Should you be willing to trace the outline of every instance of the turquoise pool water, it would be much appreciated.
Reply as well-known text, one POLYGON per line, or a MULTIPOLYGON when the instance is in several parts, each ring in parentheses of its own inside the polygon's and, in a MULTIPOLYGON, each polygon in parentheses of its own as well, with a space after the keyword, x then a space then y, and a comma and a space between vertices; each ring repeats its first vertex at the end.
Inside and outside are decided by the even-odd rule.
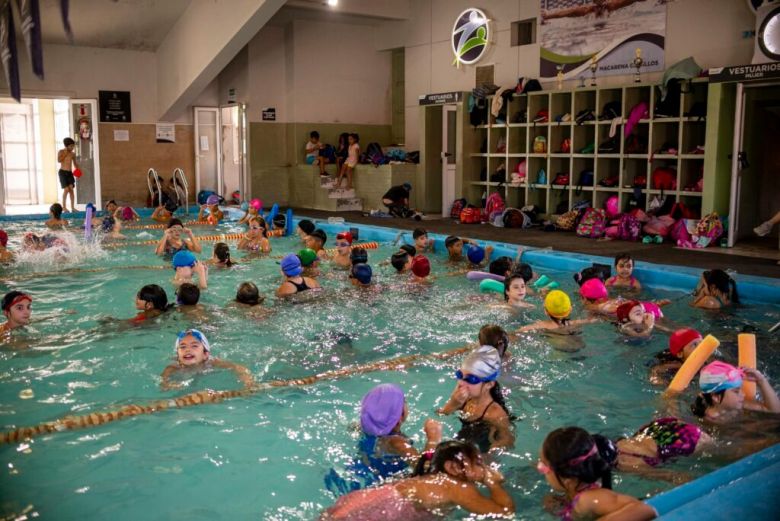
MULTIPOLYGON (((516 315, 488 305, 499 297, 478 295, 476 284, 452 275, 441 253, 433 256, 434 285, 411 292, 389 266, 377 266, 395 250, 388 242, 369 254, 380 288, 373 293, 350 288, 344 272, 323 269, 324 296, 304 304, 277 303, 271 295, 281 279, 274 259, 253 260, 230 270, 210 270, 209 288, 202 297, 208 316, 203 320, 173 311, 156 323, 122 330, 116 321, 134 316, 134 295, 143 284, 161 284, 173 299, 172 269, 121 269, 125 266, 164 266, 150 246, 132 246, 122 249, 85 249, 71 261, 31 259, 3 271, 2 292, 20 288, 34 295, 34 316, 50 316, 15 339, 14 349, 0 349, 0 428, 8 430, 62 417, 110 410, 133 403, 142 404, 205 388, 228 389, 239 387, 231 373, 216 372, 187 380, 185 391, 160 391, 160 372, 173 360, 173 341, 177 331, 195 325, 208 335, 215 356, 246 365, 258 381, 306 376, 341 367, 411 354, 445 351, 475 340, 480 326, 493 321, 509 330, 542 317, 541 307, 516 315), (261 321, 226 306, 240 281, 253 280, 265 295, 270 317, 261 321), (106 267, 112 270, 74 273, 66 270, 106 267)), ((26 443, 0 446, 0 515, 36 512, 42 519, 312 519, 335 500, 322 481, 331 468, 341 471, 356 449, 359 398, 376 383, 395 382, 406 390, 410 413, 404 431, 422 443, 422 424, 451 393, 457 359, 411 366, 403 371, 375 372, 303 387, 279 389, 226 402, 144 415, 98 427, 43 436, 26 443)), ((605 322, 584 330, 585 349, 575 353, 558 352, 542 337, 531 335, 514 344, 512 368, 503 378, 511 410, 516 416, 516 448, 498 457, 521 519, 549 518, 540 505, 549 488, 533 467, 543 438, 552 428, 572 424, 613 436, 628 434, 666 408, 658 389, 648 384, 646 363, 667 344, 661 333, 645 343, 627 343, 618 338, 613 327, 605 322)), ((747 326, 763 331, 780 319, 780 307, 753 303, 728 313, 704 313, 687 307, 689 290, 647 289, 646 297, 674 300, 664 311, 673 321, 715 334, 722 340, 725 357, 736 357, 735 335, 747 326)), ((625 475, 617 478, 616 489, 644 498, 670 488, 671 484, 625 475)), ((759 333, 760 368, 771 378, 780 376, 779 339, 759 333)), ((712 454, 671 465, 694 477, 724 466, 726 459, 712 454)), ((23 231, 42 228, 41 222, 13 222, 6 225, 13 249, 23 231)), ((273 256, 300 249, 295 238, 272 239, 273 256)), ((570 273, 541 268, 571 293, 575 286, 570 273)), ((159 238, 161 230, 126 230, 133 240, 159 238)), ((446 437, 457 432, 457 418, 444 418, 446 437)), ((241 231, 233 224, 219 226, 219 234, 241 231)), ((325 225, 331 241, 341 226, 325 225)), ((208 258, 212 243, 207 243, 200 258, 208 258)), ((196 235, 215 232, 194 228, 196 235)), ((679 402, 686 408, 690 395, 679 402)))

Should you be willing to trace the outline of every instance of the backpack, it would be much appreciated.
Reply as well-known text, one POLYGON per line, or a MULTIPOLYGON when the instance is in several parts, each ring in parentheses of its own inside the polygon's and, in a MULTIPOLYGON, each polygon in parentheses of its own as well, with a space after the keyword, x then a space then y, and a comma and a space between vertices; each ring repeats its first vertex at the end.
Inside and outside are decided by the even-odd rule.
POLYGON ((461 198, 455 200, 452 204, 450 213, 450 217, 456 220, 460 218, 461 212, 467 205, 467 201, 465 198, 461 198))
POLYGON ((623 214, 620 219, 618 225, 617 239, 628 241, 636 241, 640 238, 642 226, 639 220, 634 216, 630 214, 623 214))
POLYGON ((652 217, 648 223, 644 225, 643 230, 647 235, 657 235, 665 238, 669 233, 671 228, 674 224, 674 219, 666 215, 658 217, 652 217))
POLYGON ((616 195, 610 195, 606 200, 604 204, 605 213, 609 219, 613 219, 617 217, 620 213, 619 209, 618 196, 616 195))
POLYGON ((519 210, 515 208, 509 208, 503 213, 502 220, 505 228, 521 228, 526 227, 526 223, 527 217, 519 210))
POLYGON ((501 215, 505 209, 505 203, 499 192, 492 192, 488 197, 486 201, 485 208, 485 213, 486 221, 493 221, 497 215, 501 215))
POLYGON ((701 219, 698 224, 696 231, 696 236, 698 236, 697 245, 700 247, 705 247, 714 242, 723 234, 724 229, 717 212, 712 212, 701 219))
POLYGON ((375 166, 375 167, 386 163, 385 157, 381 147, 377 142, 372 142, 368 144, 365 154, 367 161, 375 166))
POLYGON ((463 209, 460 214, 460 219, 461 224, 477 224, 481 223, 482 219, 482 213, 480 209, 475 207, 469 207, 463 209))
POLYGON ((577 210, 571 210, 558 217, 555 223, 555 227, 562 230, 569 231, 573 230, 576 226, 575 222, 577 217, 579 213, 577 210))
POLYGON ((585 212, 576 229, 577 236, 592 238, 599 238, 603 236, 605 232, 606 222, 605 210, 593 208, 588 208, 585 212))
POLYGON ((538 136, 534 139, 533 146, 533 153, 547 153, 547 147, 546 138, 543 136, 538 136))
POLYGON ((594 182, 594 174, 592 170, 583 170, 580 174, 578 186, 575 192, 578 194, 582 192, 582 187, 587 186, 593 186, 594 182))
POLYGON ((592 109, 584 109, 579 112, 575 117, 575 121, 577 125, 581 125, 589 121, 595 121, 596 117, 592 109))
POLYGON ((676 169, 669 167, 656 167, 652 173, 652 184, 654 189, 659 190, 676 190, 677 186, 677 174, 676 169))
POLYGON ((470 123, 474 126, 484 125, 487 121, 487 108, 486 101, 484 97, 474 97, 475 101, 474 105, 471 110, 469 114, 470 123))
POLYGON ((559 186, 568 186, 570 181, 570 177, 568 173, 557 173, 553 181, 552 180, 552 185, 559 186))
POLYGON ((673 241, 678 245, 691 241, 691 236, 689 232, 688 232, 686 219, 681 218, 673 225, 670 231, 670 236, 673 241))

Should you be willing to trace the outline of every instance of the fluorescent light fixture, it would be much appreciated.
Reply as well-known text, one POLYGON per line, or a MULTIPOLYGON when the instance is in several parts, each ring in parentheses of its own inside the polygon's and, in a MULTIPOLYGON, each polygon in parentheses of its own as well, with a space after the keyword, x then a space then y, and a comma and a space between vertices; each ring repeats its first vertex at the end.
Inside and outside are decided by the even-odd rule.
POLYGON ((338 4, 338 0, 327 0, 327 4, 332 7, 336 7, 338 4))

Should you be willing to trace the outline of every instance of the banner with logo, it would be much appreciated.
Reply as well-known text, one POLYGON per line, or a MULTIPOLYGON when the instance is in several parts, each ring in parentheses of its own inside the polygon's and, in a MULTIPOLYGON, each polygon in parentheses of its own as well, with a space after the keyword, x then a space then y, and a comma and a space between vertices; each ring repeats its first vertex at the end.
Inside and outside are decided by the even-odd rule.
POLYGON ((541 51, 540 78, 556 78, 560 66, 565 79, 591 78, 591 66, 595 59, 597 65, 596 76, 627 74, 636 74, 635 62, 641 61, 641 73, 664 70, 664 54, 666 19, 666 4, 657 0, 541 0, 539 35, 541 51))

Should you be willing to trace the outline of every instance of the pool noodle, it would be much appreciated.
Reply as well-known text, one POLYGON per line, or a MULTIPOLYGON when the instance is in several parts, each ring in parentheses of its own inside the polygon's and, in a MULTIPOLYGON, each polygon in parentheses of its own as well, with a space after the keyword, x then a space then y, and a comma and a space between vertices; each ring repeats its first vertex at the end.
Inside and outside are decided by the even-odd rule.
POLYGON ((505 287, 503 283, 493 279, 487 279, 481 280, 479 287, 481 292, 490 292, 490 291, 504 294, 505 287))
POLYGON ((292 208, 288 208, 286 215, 285 228, 285 232, 284 236, 289 236, 293 234, 293 212, 292 208))
MULTIPOLYGON (((739 348, 738 360, 739 366, 754 369, 756 369, 756 338, 755 334, 742 333, 738 335, 738 350, 739 348)), ((751 400, 755 400, 756 392, 756 383, 748 381, 743 378, 743 383, 742 388, 746 399, 751 400)))
POLYGON ((667 389, 667 392, 681 392, 685 390, 707 360, 719 345, 719 341, 713 335, 707 335, 683 364, 674 377, 667 389))
POLYGON ((503 282, 505 278, 504 276, 480 271, 469 271, 466 275, 466 279, 474 281, 479 281, 487 279, 491 279, 496 281, 503 282))
POLYGON ((89 240, 92 235, 92 208, 90 207, 86 209, 86 216, 85 220, 84 229, 85 240, 89 240))
POLYGON ((272 223, 273 219, 277 215, 279 211, 279 207, 278 203, 275 203, 270 211, 266 220, 267 223, 272 223))

